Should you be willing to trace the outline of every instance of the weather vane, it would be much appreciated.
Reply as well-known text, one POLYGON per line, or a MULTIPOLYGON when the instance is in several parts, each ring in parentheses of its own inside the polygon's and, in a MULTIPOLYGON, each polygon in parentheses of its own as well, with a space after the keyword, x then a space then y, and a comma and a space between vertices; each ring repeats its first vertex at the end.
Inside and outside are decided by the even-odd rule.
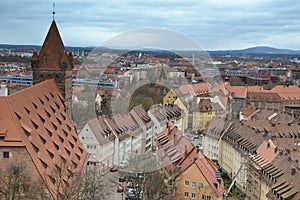
POLYGON ((55 3, 53 1, 53 13, 52 11, 53 16, 53 20, 54 20, 55 12, 55 3))

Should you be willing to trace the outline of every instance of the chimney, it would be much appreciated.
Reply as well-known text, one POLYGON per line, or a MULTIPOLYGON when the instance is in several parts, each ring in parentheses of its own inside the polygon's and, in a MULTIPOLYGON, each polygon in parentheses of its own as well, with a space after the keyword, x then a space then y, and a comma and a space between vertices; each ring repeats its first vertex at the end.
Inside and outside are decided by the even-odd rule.
POLYGON ((293 167, 291 169, 291 174, 292 176, 296 174, 296 169, 297 168, 293 167))
POLYGON ((6 85, 5 84, 1 84, 0 89, 0 96, 8 96, 8 89, 6 85))

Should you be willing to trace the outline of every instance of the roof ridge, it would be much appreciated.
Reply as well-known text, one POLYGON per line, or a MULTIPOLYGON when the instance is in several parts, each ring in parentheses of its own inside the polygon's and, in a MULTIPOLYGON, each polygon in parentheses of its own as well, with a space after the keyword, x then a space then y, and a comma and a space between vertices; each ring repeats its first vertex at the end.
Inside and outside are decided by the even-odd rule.
POLYGON ((45 84, 46 86, 46 83, 54 81, 56 86, 57 86, 57 84, 54 79, 50 79, 46 80, 42 82, 35 84, 29 87, 27 87, 21 90, 14 93, 8 95, 7 97, 12 97, 16 95, 20 95, 18 94, 25 92, 29 90, 32 90, 32 88, 39 87, 41 86, 39 85, 43 85, 45 84))

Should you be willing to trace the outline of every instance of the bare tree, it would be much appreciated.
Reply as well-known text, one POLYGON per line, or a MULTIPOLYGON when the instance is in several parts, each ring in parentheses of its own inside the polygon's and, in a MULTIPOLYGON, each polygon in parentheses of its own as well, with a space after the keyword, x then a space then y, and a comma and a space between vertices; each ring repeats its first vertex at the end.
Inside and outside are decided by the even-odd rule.
POLYGON ((167 182, 166 183, 167 178, 163 172, 163 170, 159 170, 151 172, 150 172, 145 175, 145 180, 143 185, 143 189, 144 193, 143 192, 144 198, 145 200, 160 199, 164 199, 171 196, 171 191, 169 190, 167 182))
POLYGON ((78 199, 87 200, 102 199, 106 199, 106 196, 110 194, 109 193, 107 189, 106 191, 106 185, 103 179, 103 175, 105 175, 101 173, 95 168, 93 169, 89 169, 84 175, 81 179, 80 189, 80 193, 79 194, 78 199))
POLYGON ((1 169, 0 178, 0 198, 3 199, 9 200, 22 199, 42 199, 41 197, 41 193, 46 191, 39 190, 42 189, 37 187, 37 186, 41 180, 40 177, 35 177, 32 173, 32 169, 28 169, 25 164, 24 162, 10 162, 5 168, 1 169))

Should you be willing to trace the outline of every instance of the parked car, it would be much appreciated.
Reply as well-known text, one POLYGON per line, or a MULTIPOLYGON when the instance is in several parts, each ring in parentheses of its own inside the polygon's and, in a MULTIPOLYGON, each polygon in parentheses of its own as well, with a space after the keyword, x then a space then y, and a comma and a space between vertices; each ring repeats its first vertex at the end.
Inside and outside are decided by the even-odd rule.
POLYGON ((199 143, 195 146, 199 149, 202 149, 203 148, 202 143, 199 143))
POLYGON ((120 176, 119 178, 119 182, 125 182, 125 178, 126 180, 125 176, 120 176))
POLYGON ((114 166, 110 168, 110 172, 114 172, 118 171, 118 168, 115 166, 114 166))
POLYGON ((121 161, 119 166, 121 167, 119 168, 124 168, 128 166, 129 164, 127 160, 123 160, 124 161, 121 161))
POLYGON ((124 191, 124 187, 122 185, 118 185, 117 188, 117 192, 123 192, 124 191))
POLYGON ((138 173, 129 173, 128 177, 129 175, 129 178, 137 179, 138 177, 138 173))
POLYGON ((136 190, 134 189, 129 189, 127 193, 127 196, 131 199, 135 198, 136 190))

